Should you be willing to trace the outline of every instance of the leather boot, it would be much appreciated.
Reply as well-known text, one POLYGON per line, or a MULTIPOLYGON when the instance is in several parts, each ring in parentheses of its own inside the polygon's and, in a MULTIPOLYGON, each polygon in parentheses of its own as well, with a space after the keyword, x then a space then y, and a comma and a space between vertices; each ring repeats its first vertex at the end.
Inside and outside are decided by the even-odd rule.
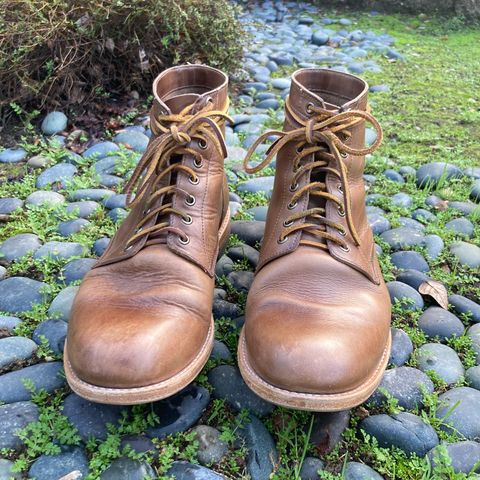
POLYGON ((243 377, 252 390, 265 399, 280 405, 304 410, 331 411, 348 409, 365 401, 379 384, 388 361, 390 348, 390 300, 376 257, 372 233, 367 222, 363 176, 366 153, 371 153, 381 143, 381 127, 367 108, 368 84, 355 76, 324 69, 302 69, 293 74, 290 94, 286 101, 286 117, 283 131, 267 132, 259 138, 247 154, 245 165, 248 172, 255 172, 269 164, 276 154, 276 174, 257 271, 247 300, 245 325, 240 338, 238 360, 243 377), (279 136, 270 148, 264 161, 255 168, 248 168, 248 161, 257 146, 272 135, 279 136), (364 144, 366 121, 377 130, 377 141, 367 149, 364 144))
POLYGON ((208 359, 213 345, 214 327, 212 313, 215 265, 218 253, 229 234, 228 186, 224 170, 226 151, 224 140, 224 122, 230 119, 226 114, 228 108, 227 75, 215 69, 198 65, 187 65, 167 69, 153 83, 154 102, 151 112, 152 139, 126 186, 127 204, 132 209, 102 256, 83 281, 73 304, 64 357, 66 375, 71 388, 82 397, 98 402, 116 404, 136 404, 162 399, 179 391, 196 377, 208 359))

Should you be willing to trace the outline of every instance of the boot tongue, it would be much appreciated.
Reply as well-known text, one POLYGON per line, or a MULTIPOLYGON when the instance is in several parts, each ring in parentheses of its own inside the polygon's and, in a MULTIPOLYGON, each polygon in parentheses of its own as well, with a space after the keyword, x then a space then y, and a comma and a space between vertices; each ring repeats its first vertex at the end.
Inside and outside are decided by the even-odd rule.
POLYGON ((173 114, 177 114, 181 112, 185 108, 195 103, 201 96, 197 94, 190 93, 188 94, 178 95, 165 100, 164 102, 171 112, 173 114))

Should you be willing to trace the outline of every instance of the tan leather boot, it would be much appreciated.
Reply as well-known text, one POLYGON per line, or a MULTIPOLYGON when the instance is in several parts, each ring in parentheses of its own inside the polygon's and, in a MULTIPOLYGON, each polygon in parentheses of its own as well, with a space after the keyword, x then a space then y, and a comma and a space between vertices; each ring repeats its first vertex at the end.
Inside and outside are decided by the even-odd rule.
POLYGON ((257 272, 247 300, 245 325, 240 340, 238 358, 242 374, 248 385, 260 396, 274 403, 300 409, 320 411, 333 411, 347 409, 359 404, 369 397, 380 381, 387 364, 390 348, 390 300, 377 262, 372 234, 367 222, 363 178, 365 154, 372 152, 381 142, 381 127, 367 110, 367 84, 355 76, 323 69, 302 69, 293 74, 290 95, 286 101, 286 118, 283 132, 273 132, 279 138, 270 148, 264 161, 257 168, 248 168, 247 164, 252 153, 272 132, 265 132, 251 148, 245 162, 247 171, 256 172, 277 156, 275 180, 257 272), (365 122, 371 123, 378 133, 376 142, 369 148, 364 147, 365 122))
POLYGON ((223 166, 226 150, 223 135, 228 105, 227 76, 218 70, 206 66, 188 65, 169 69, 162 73, 153 83, 154 103, 151 113, 152 140, 126 187, 127 203, 132 209, 102 257, 84 279, 73 305, 64 357, 67 380, 74 391, 89 400, 115 404, 132 404, 157 400, 174 394, 193 380, 207 361, 213 345, 214 325, 212 315, 215 264, 219 248, 227 239, 229 230, 228 188, 223 166), (136 187, 136 196, 131 195, 136 187))

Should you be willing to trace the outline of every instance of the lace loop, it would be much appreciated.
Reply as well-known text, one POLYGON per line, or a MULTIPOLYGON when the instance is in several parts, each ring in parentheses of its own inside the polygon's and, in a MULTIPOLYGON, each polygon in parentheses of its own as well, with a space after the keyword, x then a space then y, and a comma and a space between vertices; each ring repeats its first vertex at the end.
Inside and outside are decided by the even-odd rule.
MULTIPOLYGON (((123 192, 127 194, 126 205, 131 208, 142 202, 146 201, 148 214, 142 218, 137 226, 135 234, 130 237, 126 245, 126 249, 130 247, 134 242, 142 237, 162 231, 175 233, 183 239, 187 237, 180 229, 170 226, 168 221, 164 221, 147 228, 142 226, 154 217, 171 213, 179 216, 183 219, 188 218, 185 213, 173 207, 172 203, 167 203, 155 208, 147 207, 160 197, 178 193, 182 193, 188 199, 195 198, 190 193, 174 185, 168 185, 156 190, 156 188, 166 176, 176 171, 184 172, 193 184, 197 184, 200 179, 192 168, 179 162, 169 163, 173 155, 191 155, 197 168, 203 163, 203 158, 198 151, 188 146, 193 139, 201 141, 204 146, 209 142, 213 145, 215 150, 226 157, 227 153, 220 124, 226 121, 232 123, 232 119, 226 114, 228 110, 228 101, 223 110, 212 110, 213 103, 209 103, 196 113, 192 113, 195 104, 187 106, 179 114, 168 114, 152 115, 151 122, 151 128, 155 138, 150 141, 146 151, 125 186, 123 192), (146 192, 150 193, 149 197, 145 200, 146 192), (136 196, 132 196, 136 189, 136 196)), ((158 242, 154 239, 146 244, 158 242)))
MULTIPOLYGON (((313 181, 294 190, 290 205, 296 205, 304 194, 318 196, 337 205, 339 215, 345 218, 350 233, 356 245, 360 245, 360 240, 353 221, 350 193, 348 186, 347 166, 344 160, 348 155, 363 156, 373 152, 382 142, 382 130, 380 124, 369 111, 353 110, 345 110, 331 111, 309 104, 309 120, 304 120, 293 111, 289 97, 286 99, 286 110, 301 127, 288 131, 268 131, 261 135, 249 149, 244 160, 244 168, 247 173, 256 173, 268 165, 279 151, 290 142, 295 142, 296 154, 293 160, 293 178, 291 184, 296 185, 304 174, 315 169, 320 172, 335 174, 340 180, 338 192, 342 194, 343 200, 326 191, 326 183, 313 181), (354 148, 347 144, 351 137, 350 129, 364 121, 370 123, 377 133, 376 141, 368 147, 354 148), (259 145, 272 136, 278 137, 269 147, 262 162, 254 167, 249 167, 249 162, 259 145), (313 160, 301 165, 300 160, 311 155, 313 160), (333 159, 336 168, 329 165, 333 159), (322 159, 317 160, 316 154, 322 159)), ((320 228, 319 223, 305 223, 286 228, 279 239, 283 240, 290 234, 300 230, 308 230, 312 235, 335 242, 346 250, 347 245, 344 240, 320 228)), ((296 215, 296 219, 306 218, 313 215, 323 225, 327 225, 339 231, 341 236, 347 235, 342 225, 317 215, 318 212, 308 209, 296 215)), ((302 239, 301 243, 318 246, 325 248, 323 244, 302 239)))

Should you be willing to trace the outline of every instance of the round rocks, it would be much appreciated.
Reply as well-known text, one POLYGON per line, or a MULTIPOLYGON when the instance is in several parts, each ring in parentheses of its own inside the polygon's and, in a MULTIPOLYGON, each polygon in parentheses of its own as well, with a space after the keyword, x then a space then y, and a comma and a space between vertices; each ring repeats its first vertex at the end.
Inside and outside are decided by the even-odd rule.
POLYGON ((199 462, 203 465, 208 465, 220 462, 228 451, 228 444, 224 441, 220 439, 220 432, 215 428, 205 425, 199 425, 191 430, 196 434, 196 439, 200 445, 197 454, 199 462))
POLYGON ((417 170, 416 177, 418 187, 433 186, 437 186, 441 179, 446 180, 463 176, 463 172, 457 167, 451 164, 439 162, 434 162, 422 166, 417 170))
POLYGON ((441 340, 446 340, 455 337, 459 337, 463 335, 465 329, 463 324, 458 317, 440 307, 432 306, 427 309, 421 316, 418 321, 418 326, 428 337, 433 338, 437 337, 441 340))
POLYGON ((0 311, 11 313, 17 313, 30 311, 34 305, 43 303, 48 297, 48 285, 44 283, 24 277, 10 277, 0 282, 0 311))
POLYGON ((423 299, 419 293, 414 289, 408 285, 397 281, 387 282, 387 287, 389 292, 392 303, 398 302, 403 310, 413 310, 422 309, 424 305, 423 299))
POLYGON ((61 454, 51 455, 41 455, 32 465, 29 471, 29 476, 38 480, 46 480, 59 479, 72 472, 79 471, 83 478, 89 474, 88 459, 84 451, 78 447, 63 447, 61 454))
POLYGON ((13 337, 0 338, 0 369, 7 367, 16 362, 19 362, 27 360, 34 354, 37 348, 37 344, 28 338, 16 336, 11 336, 13 337))
POLYGON ((456 383, 464 374, 464 368, 456 352, 451 348, 445 345, 436 343, 430 343, 421 346, 416 352, 418 368, 424 372, 432 371, 447 384, 450 385, 456 383))
POLYGON ((61 132, 66 129, 68 122, 68 118, 63 112, 55 111, 46 115, 42 122, 41 127, 42 132, 46 135, 53 135, 61 132))
POLYGON ((389 363, 397 366, 401 366, 406 363, 409 359, 413 351, 413 344, 410 338, 407 333, 400 329, 393 328, 391 329, 392 339, 392 345, 389 363))
POLYGON ((41 243, 37 235, 29 233, 19 234, 9 238, 2 243, 0 247, 0 257, 1 257, 9 261, 17 260, 23 257, 29 253, 33 253, 41 247, 41 243))
POLYGON ((471 268, 480 268, 480 248, 476 245, 461 241, 451 245, 450 249, 451 253, 455 256, 460 263, 471 268))

